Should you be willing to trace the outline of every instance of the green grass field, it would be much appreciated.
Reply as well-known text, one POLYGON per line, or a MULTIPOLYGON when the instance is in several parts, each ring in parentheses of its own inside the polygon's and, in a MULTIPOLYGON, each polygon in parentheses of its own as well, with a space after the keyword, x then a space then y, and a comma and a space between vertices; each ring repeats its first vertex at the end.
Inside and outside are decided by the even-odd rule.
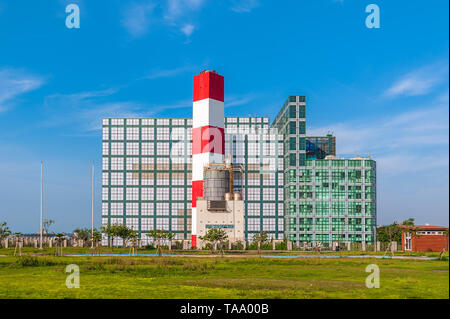
POLYGON ((9 250, 0 251, 0 255, 9 255, 0 258, 0 298, 232 298, 404 298, 449 298, 449 261, 429 260, 400 260, 365 258, 270 258, 248 257, 237 258, 179 257, 111 257, 101 256, 70 257, 34 256, 12 257, 9 250), (380 289, 367 289, 364 281, 369 274, 364 271, 368 264, 377 264, 380 269, 380 289), (67 289, 65 267, 69 264, 77 264, 80 268, 80 289, 67 289))

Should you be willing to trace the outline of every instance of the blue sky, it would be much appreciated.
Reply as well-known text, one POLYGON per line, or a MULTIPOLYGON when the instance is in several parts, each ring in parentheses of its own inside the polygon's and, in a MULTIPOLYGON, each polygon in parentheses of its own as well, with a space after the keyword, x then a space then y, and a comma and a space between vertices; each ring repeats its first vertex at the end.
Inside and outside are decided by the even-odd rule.
POLYGON ((305 1, 233 0, 174 0, 158 1, 78 0, 0 1, 0 221, 6 220, 14 231, 33 232, 39 228, 40 161, 45 160, 45 217, 57 220, 52 230, 69 232, 75 228, 90 225, 90 166, 93 159, 96 163, 96 225, 100 223, 101 117, 191 117, 192 76, 203 69, 215 69, 226 77, 226 116, 255 114, 274 117, 289 94, 307 94, 307 134, 312 135, 333 132, 337 137, 338 156, 371 155, 378 163, 378 224, 414 217, 417 223, 448 225, 449 146, 448 39, 448 1, 397 1, 327 0, 305 1), (380 7, 381 29, 367 29, 365 7, 374 2, 380 7), (67 29, 65 8, 70 2, 80 6, 80 29, 67 29))

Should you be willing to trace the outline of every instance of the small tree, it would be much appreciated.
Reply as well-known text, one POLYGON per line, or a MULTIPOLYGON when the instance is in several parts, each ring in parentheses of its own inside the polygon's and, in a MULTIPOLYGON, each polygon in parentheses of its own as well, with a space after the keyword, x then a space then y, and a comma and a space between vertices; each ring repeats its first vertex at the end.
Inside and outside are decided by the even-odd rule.
POLYGON ((223 247, 224 242, 228 239, 228 236, 224 230, 220 228, 212 228, 208 230, 208 232, 204 235, 206 236, 200 236, 200 239, 206 241, 210 243, 212 247, 211 248, 212 253, 214 253, 215 247, 217 243, 219 244, 221 256, 225 255, 224 254, 223 247))
POLYGON ((51 225, 55 223, 55 221, 50 219, 45 219, 43 222, 43 232, 47 237, 50 233, 49 234, 49 230, 51 226, 51 225))
POLYGON ((261 255, 261 246, 268 240, 268 236, 267 232, 263 231, 262 232, 258 234, 254 234, 252 241, 257 244, 258 251, 258 255, 261 255))
POLYGON ((114 238, 118 236, 118 225, 108 225, 102 227, 102 233, 103 233, 109 237, 111 252, 113 252, 113 244, 114 238))
POLYGON ((93 235, 91 239, 93 241, 94 251, 93 253, 99 252, 99 248, 98 247, 101 242, 102 238, 102 234, 101 233, 98 229, 94 228, 93 235))
POLYGON ((130 248, 130 254, 134 256, 136 252, 136 248, 138 240, 139 235, 138 234, 136 231, 132 230, 129 237, 131 245, 130 248))
POLYGON ((9 236, 11 235, 11 231, 8 227, 6 222, 2 222, 1 224, 0 222, 0 247, 2 246, 3 240, 4 240, 9 236))
POLYGON ((125 225, 117 225, 116 228, 116 235, 123 240, 123 247, 126 247, 127 245, 128 240, 131 238, 134 231, 130 228, 125 225))
POLYGON ((14 254, 14 256, 16 256, 16 252, 18 249, 18 253, 20 257, 22 255, 21 244, 21 235, 23 235, 19 232, 16 232, 14 235, 16 239, 14 254))
POLYGON ((415 219, 413 218, 408 218, 408 219, 402 222, 402 225, 414 226, 415 225, 414 223, 415 219))
POLYGON ((87 228, 78 228, 73 231, 73 232, 76 239, 82 240, 83 244, 83 248, 89 241, 91 236, 91 230, 87 228))
POLYGON ((162 255, 161 241, 165 239, 171 240, 174 238, 174 234, 169 232, 165 230, 160 230, 156 229, 150 231, 145 235, 148 237, 153 238, 157 245, 157 253, 159 256, 163 256, 162 255))

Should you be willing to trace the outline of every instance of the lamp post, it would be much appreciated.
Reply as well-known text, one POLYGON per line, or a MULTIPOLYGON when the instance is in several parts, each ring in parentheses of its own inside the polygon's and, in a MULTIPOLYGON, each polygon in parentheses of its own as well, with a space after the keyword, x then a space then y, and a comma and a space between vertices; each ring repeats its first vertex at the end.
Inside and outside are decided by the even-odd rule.
POLYGON ((43 249, 43 161, 41 161, 41 189, 40 208, 40 249, 43 249))
POLYGON ((94 248, 94 161, 92 161, 92 181, 91 192, 92 190, 91 199, 91 239, 91 247, 94 248))

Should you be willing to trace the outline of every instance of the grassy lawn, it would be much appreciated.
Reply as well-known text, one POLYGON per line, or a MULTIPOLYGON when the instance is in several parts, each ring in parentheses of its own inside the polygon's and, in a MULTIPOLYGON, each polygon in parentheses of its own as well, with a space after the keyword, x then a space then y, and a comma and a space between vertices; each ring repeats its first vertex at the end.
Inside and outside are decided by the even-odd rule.
POLYGON ((314 258, 269 258, 247 257, 242 258, 170 257, 71 257, 31 256, 19 257, 8 256, 0 258, 0 298, 231 298, 424 298, 449 298, 449 265, 447 261, 427 260, 356 259, 352 258, 324 259, 314 258), (77 264, 80 268, 80 289, 67 289, 65 285, 66 278, 65 267, 69 264, 77 264), (369 289, 365 287, 366 266, 373 263, 380 267, 380 289, 369 289))
MULTIPOLYGON (((384 251, 375 252, 373 251, 341 251, 337 252, 333 251, 323 251, 319 254, 326 255, 384 255, 384 251)), ((306 252, 297 250, 289 251, 274 251, 270 249, 263 249, 260 254, 267 255, 281 254, 286 255, 318 255, 319 253, 315 251, 306 251, 306 252)), ((25 255, 54 255, 55 248, 44 247, 42 250, 31 247, 24 247, 21 252, 25 255)), ((166 247, 162 250, 166 254, 171 254, 208 255, 212 253, 208 250, 170 250, 166 247)), ((68 247, 63 249, 63 254, 92 254, 93 250, 89 247, 68 247)), ((394 256, 419 256, 438 257, 440 253, 438 252, 409 252, 397 251, 394 256)), ((225 250, 225 254, 236 255, 250 254, 254 255, 258 254, 256 250, 234 251, 225 250)), ((7 248, 9 249, 0 248, 0 256, 12 256, 14 253, 14 247, 7 248)), ((128 254, 131 250, 128 248, 116 247, 112 250, 114 254, 128 254)), ((157 249, 146 249, 142 248, 137 250, 137 253, 142 254, 155 254, 157 249)), ((111 248, 107 247, 100 247, 99 252, 103 254, 111 254, 111 248)), ((444 256, 448 258, 449 254, 447 251, 444 256)))

